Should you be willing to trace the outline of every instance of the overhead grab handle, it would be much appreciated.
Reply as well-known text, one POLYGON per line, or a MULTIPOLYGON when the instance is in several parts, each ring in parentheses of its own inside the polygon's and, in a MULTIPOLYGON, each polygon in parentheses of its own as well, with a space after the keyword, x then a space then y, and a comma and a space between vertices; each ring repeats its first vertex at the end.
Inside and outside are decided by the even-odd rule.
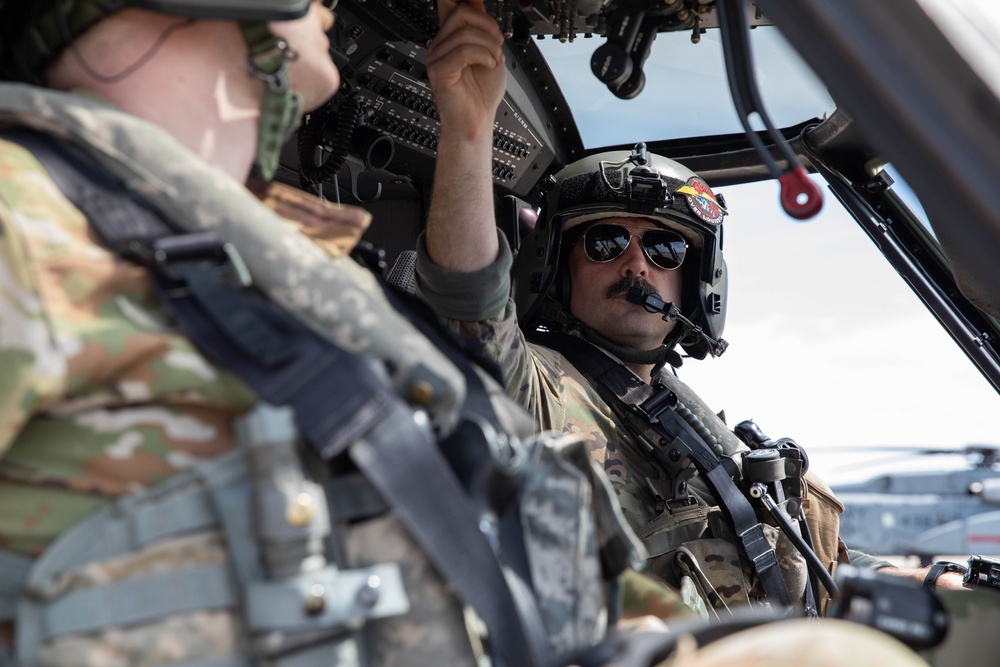
POLYGON ((736 112, 743 126, 745 133, 761 160, 781 186, 780 203, 789 216, 799 220, 809 219, 817 214, 822 207, 823 199, 822 192, 808 177, 806 171, 782 134, 775 128, 764 107, 753 72, 753 63, 749 40, 749 29, 746 15, 745 0, 718 0, 717 8, 728 81, 736 112), (751 113, 756 113, 765 127, 767 135, 787 164, 787 169, 781 169, 758 134, 751 126, 750 117, 751 113))
POLYGON ((797 165, 777 178, 781 186, 780 201, 783 208, 790 217, 801 220, 805 220, 813 217, 819 212, 823 204, 823 197, 822 192, 815 182, 809 178, 805 169, 802 165, 797 165))

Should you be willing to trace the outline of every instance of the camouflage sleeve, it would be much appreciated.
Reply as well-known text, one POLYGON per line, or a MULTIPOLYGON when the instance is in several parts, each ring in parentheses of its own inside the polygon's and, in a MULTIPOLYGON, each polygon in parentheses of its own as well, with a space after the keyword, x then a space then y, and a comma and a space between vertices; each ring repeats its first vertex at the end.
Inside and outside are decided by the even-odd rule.
POLYGON ((502 371, 508 395, 535 415, 545 429, 564 430, 565 412, 560 389, 561 373, 557 355, 529 346, 518 324, 515 303, 510 297, 510 272, 512 257, 506 238, 498 231, 500 254, 494 263, 478 271, 468 272, 449 271, 436 265, 428 256, 422 235, 418 241, 416 266, 418 291, 460 336, 472 342, 480 353, 498 363, 502 371))
POLYGON ((479 270, 468 272, 450 271, 439 266, 430 259, 426 246, 425 236, 421 233, 417 243, 416 275, 419 294, 429 302, 441 316, 449 320, 467 322, 489 321, 502 315, 510 292, 510 272, 512 264, 512 254, 505 237, 498 230, 499 255, 493 263, 479 270))
POLYGON ((664 620, 668 619, 700 617, 698 613, 685 604, 680 593, 674 590, 661 580, 645 575, 633 570, 626 570, 620 577, 619 582, 622 589, 622 618, 627 620, 644 616, 651 615, 664 620))
POLYGON ((41 405, 50 404, 64 393, 67 374, 65 358, 60 352, 42 309, 39 293, 28 269, 27 251, 12 223, 16 216, 31 216, 37 225, 44 217, 44 211, 37 210, 45 205, 38 196, 22 202, 16 180, 5 175, 21 168, 18 151, 0 150, 0 370, 0 456, 4 455, 33 412, 41 405))
POLYGON ((848 549, 850 564, 864 569, 877 570, 889 567, 895 567, 892 562, 852 549, 848 549))

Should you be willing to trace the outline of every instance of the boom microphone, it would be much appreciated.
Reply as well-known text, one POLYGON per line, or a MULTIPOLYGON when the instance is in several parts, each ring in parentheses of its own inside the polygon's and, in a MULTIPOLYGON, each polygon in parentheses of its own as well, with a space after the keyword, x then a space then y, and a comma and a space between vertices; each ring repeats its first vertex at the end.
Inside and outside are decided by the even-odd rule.
POLYGON ((631 303, 642 306, 649 313, 663 313, 663 320, 674 319, 679 321, 691 331, 700 336, 709 344, 709 350, 713 356, 718 357, 728 348, 728 342, 721 338, 715 339, 708 335, 702 328, 683 316, 677 307, 671 302, 665 302, 660 295, 653 292, 648 292, 639 287, 630 287, 626 295, 626 300, 631 303))

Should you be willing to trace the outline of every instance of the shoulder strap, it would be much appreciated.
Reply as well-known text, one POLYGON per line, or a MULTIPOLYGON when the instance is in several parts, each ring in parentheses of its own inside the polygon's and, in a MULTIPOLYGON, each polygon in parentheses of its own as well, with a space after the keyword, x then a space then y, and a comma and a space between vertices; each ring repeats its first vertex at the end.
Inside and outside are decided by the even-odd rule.
POLYGON ((25 584, 32 563, 32 559, 16 552, 0 548, 0 624, 13 619, 16 614, 16 602, 18 594, 25 584))
POLYGON ((382 494, 463 601, 475 610, 485 623, 500 665, 536 665, 547 659, 548 649, 534 600, 520 588, 526 585, 503 568, 480 525, 481 517, 439 449, 424 418, 389 390, 366 360, 340 348, 249 288, 249 277, 240 269, 238 255, 212 234, 173 235, 168 226, 94 166, 80 168, 79 157, 69 156, 44 135, 19 132, 4 135, 31 150, 111 249, 147 265, 160 298, 186 334, 207 357, 242 378, 264 401, 292 407, 305 442, 327 460, 346 452, 382 494))
POLYGON ((752 507, 727 470, 717 453, 713 451, 703 437, 676 412, 677 396, 665 387, 655 388, 643 382, 623 365, 580 338, 561 334, 546 334, 537 336, 539 342, 558 351, 591 380, 594 388, 622 419, 622 426, 631 429, 641 436, 651 427, 660 437, 660 447, 655 447, 649 452, 652 457, 665 457, 668 449, 679 449, 690 458, 715 495, 740 540, 743 552, 752 564, 770 603, 791 612, 789 594, 776 556, 767 539, 752 507))

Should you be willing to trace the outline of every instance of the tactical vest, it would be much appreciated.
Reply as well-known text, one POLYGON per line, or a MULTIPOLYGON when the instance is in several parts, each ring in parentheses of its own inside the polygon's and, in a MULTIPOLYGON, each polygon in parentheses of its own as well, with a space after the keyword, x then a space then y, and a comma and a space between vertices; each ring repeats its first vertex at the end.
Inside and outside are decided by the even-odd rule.
POLYGON ((561 353, 587 378, 616 415, 616 430, 622 455, 631 474, 646 481, 641 503, 656 510, 657 516, 636 531, 650 557, 648 568, 657 576, 681 590, 687 604, 712 617, 746 604, 798 605, 810 613, 823 613, 831 598, 827 586, 810 584, 806 559, 794 543, 805 538, 815 569, 823 569, 818 576, 832 588, 832 575, 839 558, 839 517, 843 507, 824 483, 806 471, 806 461, 798 451, 784 450, 791 441, 755 444, 759 451, 751 451, 680 382, 658 394, 618 362, 579 338, 570 335, 538 334, 536 341, 561 353), (760 569, 780 570, 780 580, 773 577, 769 591, 760 569), (764 497, 746 497, 758 491, 775 500, 775 509, 767 510, 764 497), (671 417, 675 425, 667 432, 658 428, 671 417))
MULTIPOLYGON (((556 656, 600 641, 615 612, 606 584, 635 562, 638 547, 622 522, 607 485, 577 440, 548 436, 521 438, 509 433, 510 420, 492 406, 502 392, 424 317, 419 323, 435 351, 463 380, 464 397, 454 415, 434 414, 433 382, 404 401, 380 364, 336 345, 253 289, 236 247, 215 235, 185 233, 144 200, 142 180, 116 180, 83 155, 57 148, 50 138, 22 134, 14 138, 38 157, 108 246, 147 266, 163 300, 183 330, 209 359, 238 375, 259 394, 263 402, 241 422, 242 448, 145 492, 122 498, 63 534, 22 575, 16 608, 16 657, 22 664, 67 664, 102 655, 151 664, 217 665, 265 662, 287 665, 471 664, 488 655, 496 665, 561 664, 556 656)), ((45 93, 50 110, 61 96, 45 93)))

